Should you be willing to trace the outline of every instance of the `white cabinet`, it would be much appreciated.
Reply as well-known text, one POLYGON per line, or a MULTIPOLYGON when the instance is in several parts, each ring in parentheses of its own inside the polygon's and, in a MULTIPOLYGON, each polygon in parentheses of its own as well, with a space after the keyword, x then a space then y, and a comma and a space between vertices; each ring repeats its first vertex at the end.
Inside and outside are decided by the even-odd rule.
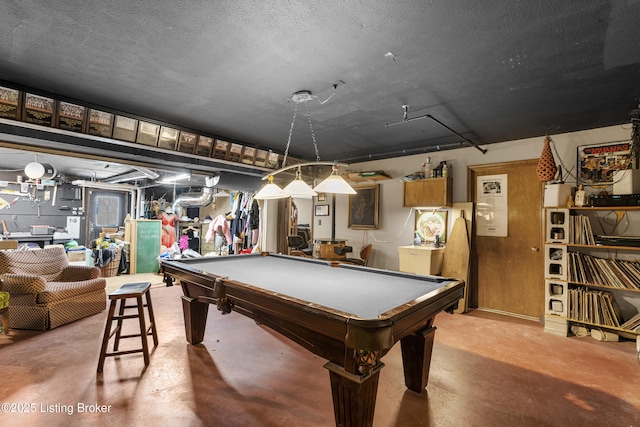
POLYGON ((399 270, 403 272, 415 273, 425 275, 437 275, 441 273, 441 269, 444 252, 444 248, 438 248, 418 246, 402 246, 398 248, 400 265, 399 270))

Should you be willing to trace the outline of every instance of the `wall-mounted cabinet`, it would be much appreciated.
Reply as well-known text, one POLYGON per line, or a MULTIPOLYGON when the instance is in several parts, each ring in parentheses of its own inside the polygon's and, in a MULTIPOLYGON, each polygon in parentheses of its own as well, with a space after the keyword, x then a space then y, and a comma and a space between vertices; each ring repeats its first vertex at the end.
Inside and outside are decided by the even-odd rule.
POLYGON ((452 206, 452 196, 453 184, 451 176, 442 178, 432 178, 413 181, 405 181, 403 184, 403 207, 433 207, 452 206))

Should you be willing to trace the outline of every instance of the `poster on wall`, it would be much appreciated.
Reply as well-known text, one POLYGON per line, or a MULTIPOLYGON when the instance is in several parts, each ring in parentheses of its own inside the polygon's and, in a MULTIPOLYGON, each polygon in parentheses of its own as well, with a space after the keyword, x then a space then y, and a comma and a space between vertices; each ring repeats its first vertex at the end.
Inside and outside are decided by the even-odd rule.
POLYGON ((636 168, 637 159, 633 155, 630 142, 617 142, 611 143, 578 146, 577 161, 579 175, 578 178, 579 184, 595 186, 605 186, 613 184, 613 175, 615 171, 636 168))
POLYGON ((507 202, 508 190, 508 185, 507 174, 501 174, 499 175, 488 175, 478 177, 476 183, 477 187, 476 190, 478 202, 476 212, 476 228, 478 236, 508 237, 508 206, 507 202))

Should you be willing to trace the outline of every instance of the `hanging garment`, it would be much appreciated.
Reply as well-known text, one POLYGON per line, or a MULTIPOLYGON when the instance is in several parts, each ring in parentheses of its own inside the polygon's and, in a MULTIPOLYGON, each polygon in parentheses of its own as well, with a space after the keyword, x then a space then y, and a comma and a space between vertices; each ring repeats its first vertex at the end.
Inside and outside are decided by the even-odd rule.
POLYGON ((226 240, 228 244, 232 244, 232 240, 228 221, 223 215, 219 215, 210 223, 209 228, 205 237, 205 241, 208 243, 215 235, 215 233, 219 228, 226 240))

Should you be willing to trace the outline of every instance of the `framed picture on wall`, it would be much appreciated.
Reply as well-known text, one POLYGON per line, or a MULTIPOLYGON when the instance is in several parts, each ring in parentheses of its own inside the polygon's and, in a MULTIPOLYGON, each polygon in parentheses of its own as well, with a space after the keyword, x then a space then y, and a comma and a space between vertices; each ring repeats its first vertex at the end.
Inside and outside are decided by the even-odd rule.
POLYGON ((329 216, 329 205, 316 205, 315 208, 315 215, 318 216, 329 216))
POLYGON ((348 228, 355 229, 379 229, 379 184, 355 187, 356 195, 349 195, 348 212, 348 228))
POLYGON ((435 242, 436 236, 439 236, 439 242, 444 243, 447 237, 447 211, 432 211, 434 210, 423 211, 419 209, 416 209, 416 218, 415 229, 422 240, 431 243, 435 242))
POLYGON ((577 161, 578 183, 587 186, 607 186, 613 184, 613 175, 617 170, 634 169, 637 167, 637 158, 633 155, 630 142, 618 142, 614 143, 608 143, 578 146, 577 151, 577 161))

